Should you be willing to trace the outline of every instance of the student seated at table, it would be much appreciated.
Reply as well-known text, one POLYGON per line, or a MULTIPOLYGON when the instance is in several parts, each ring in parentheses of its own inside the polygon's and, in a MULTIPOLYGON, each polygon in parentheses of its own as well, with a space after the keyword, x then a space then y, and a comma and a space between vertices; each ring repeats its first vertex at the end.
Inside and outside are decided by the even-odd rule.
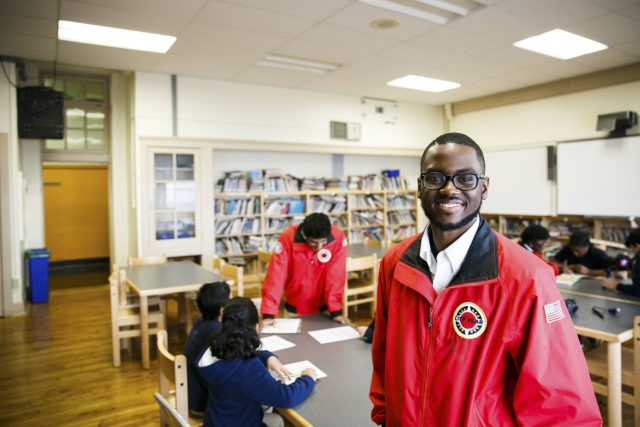
POLYGON ((201 352, 208 346, 213 333, 219 329, 222 310, 225 304, 229 301, 230 293, 230 287, 225 281, 202 284, 197 294, 196 302, 202 316, 195 322, 186 340, 183 352, 187 359, 188 391, 189 410, 193 415, 203 417, 207 400, 207 384, 199 375, 196 366, 196 361, 201 352))
POLYGON ((232 427, 283 426, 283 420, 277 413, 264 413, 263 405, 281 408, 290 408, 302 402, 313 390, 317 376, 316 370, 310 368, 303 370, 301 376, 287 386, 283 381, 291 375, 272 352, 258 350, 261 344, 259 334, 259 315, 256 307, 251 299, 243 297, 234 297, 224 308, 221 328, 213 335, 210 347, 204 350, 199 359, 198 366, 200 374, 208 384, 208 400, 205 412, 204 427, 232 427), (273 371, 281 380, 275 379, 269 371, 273 371))
POLYGON ((616 289, 623 293, 640 297, 640 228, 634 228, 625 241, 625 245, 633 250, 634 256, 631 262, 631 284, 619 283, 618 282, 615 277, 603 278, 602 281, 603 286, 610 289, 616 289))
POLYGON ((530 252, 542 259, 549 265, 552 267, 556 276, 560 274, 560 268, 552 262, 545 259, 543 255, 543 250, 546 243, 550 236, 548 230, 540 224, 532 224, 523 229, 520 236, 519 244, 530 252))
POLYGON ((581 231, 575 231, 570 235, 569 243, 561 248, 550 260, 560 267, 562 273, 571 273, 595 276, 603 276, 607 273, 607 269, 610 264, 609 258, 606 252, 595 247, 591 244, 589 234, 581 231))

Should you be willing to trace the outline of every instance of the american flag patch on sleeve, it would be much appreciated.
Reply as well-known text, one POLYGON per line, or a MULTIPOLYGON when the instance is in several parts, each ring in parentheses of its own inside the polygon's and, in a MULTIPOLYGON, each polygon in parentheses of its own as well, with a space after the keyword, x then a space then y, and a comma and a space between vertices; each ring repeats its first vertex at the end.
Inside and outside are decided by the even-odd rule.
POLYGON ((552 303, 544 305, 544 310, 547 323, 550 323, 561 320, 565 317, 561 307, 560 300, 552 303))

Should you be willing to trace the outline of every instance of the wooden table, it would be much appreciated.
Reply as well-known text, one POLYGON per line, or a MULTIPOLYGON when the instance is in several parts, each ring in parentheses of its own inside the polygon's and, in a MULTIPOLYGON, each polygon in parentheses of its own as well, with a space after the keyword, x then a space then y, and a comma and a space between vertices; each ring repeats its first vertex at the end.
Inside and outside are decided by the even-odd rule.
POLYGON ((326 378, 319 379, 312 393, 304 402, 292 409, 278 410, 289 422, 296 426, 325 426, 329 425, 357 427, 374 425, 369 417, 373 406, 369 398, 369 391, 372 373, 371 345, 366 343, 361 338, 325 344, 321 344, 308 334, 308 331, 344 326, 330 320, 327 316, 320 314, 302 316, 302 332, 298 334, 279 334, 280 337, 295 343, 294 347, 275 352, 283 364, 308 360, 328 375, 326 378))
POLYGON ((127 283, 140 297, 141 339, 142 368, 149 369, 149 341, 148 318, 148 296, 159 296, 171 294, 198 291, 201 286, 206 283, 224 280, 222 276, 208 270, 197 264, 190 261, 180 261, 160 264, 133 266, 124 267, 127 283))
POLYGON ((614 427, 622 425, 622 415, 621 376, 622 372, 621 359, 621 343, 633 339, 633 327, 634 317, 640 314, 640 302, 637 298, 631 297, 601 289, 600 283, 598 279, 583 278, 580 283, 572 287, 558 286, 563 298, 573 298, 580 307, 572 319, 576 330, 579 335, 597 339, 604 341, 607 346, 607 357, 608 373, 607 377, 608 413, 608 425, 614 427), (604 308, 604 319, 596 315, 591 309, 595 306, 604 308), (616 316, 609 314, 606 310, 614 307, 620 307, 620 314, 616 316))

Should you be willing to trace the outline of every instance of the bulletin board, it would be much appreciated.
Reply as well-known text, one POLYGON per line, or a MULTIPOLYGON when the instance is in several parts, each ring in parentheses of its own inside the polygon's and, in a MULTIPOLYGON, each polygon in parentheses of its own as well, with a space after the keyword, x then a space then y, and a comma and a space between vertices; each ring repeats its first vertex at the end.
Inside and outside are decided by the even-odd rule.
POLYGON ((489 184, 488 198, 484 201, 481 212, 495 214, 536 215, 552 215, 553 182, 547 179, 547 146, 537 147, 485 152, 486 174, 490 179, 489 184))
POLYGON ((640 216, 640 135, 626 137, 590 140, 561 143, 557 144, 557 186, 558 214, 596 216, 640 216))

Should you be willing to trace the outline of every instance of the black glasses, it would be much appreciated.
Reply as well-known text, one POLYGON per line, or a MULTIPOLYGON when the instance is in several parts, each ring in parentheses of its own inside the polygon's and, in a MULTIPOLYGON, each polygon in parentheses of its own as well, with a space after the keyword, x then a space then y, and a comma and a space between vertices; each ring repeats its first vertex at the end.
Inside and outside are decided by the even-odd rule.
POLYGON ((476 189, 477 186, 480 179, 485 179, 486 177, 473 173, 463 173, 452 175, 447 175, 437 172, 428 172, 420 174, 420 178, 423 186, 429 190, 438 190, 444 188, 446 185, 448 180, 451 180, 454 186, 458 189, 464 191, 470 191, 476 189))

